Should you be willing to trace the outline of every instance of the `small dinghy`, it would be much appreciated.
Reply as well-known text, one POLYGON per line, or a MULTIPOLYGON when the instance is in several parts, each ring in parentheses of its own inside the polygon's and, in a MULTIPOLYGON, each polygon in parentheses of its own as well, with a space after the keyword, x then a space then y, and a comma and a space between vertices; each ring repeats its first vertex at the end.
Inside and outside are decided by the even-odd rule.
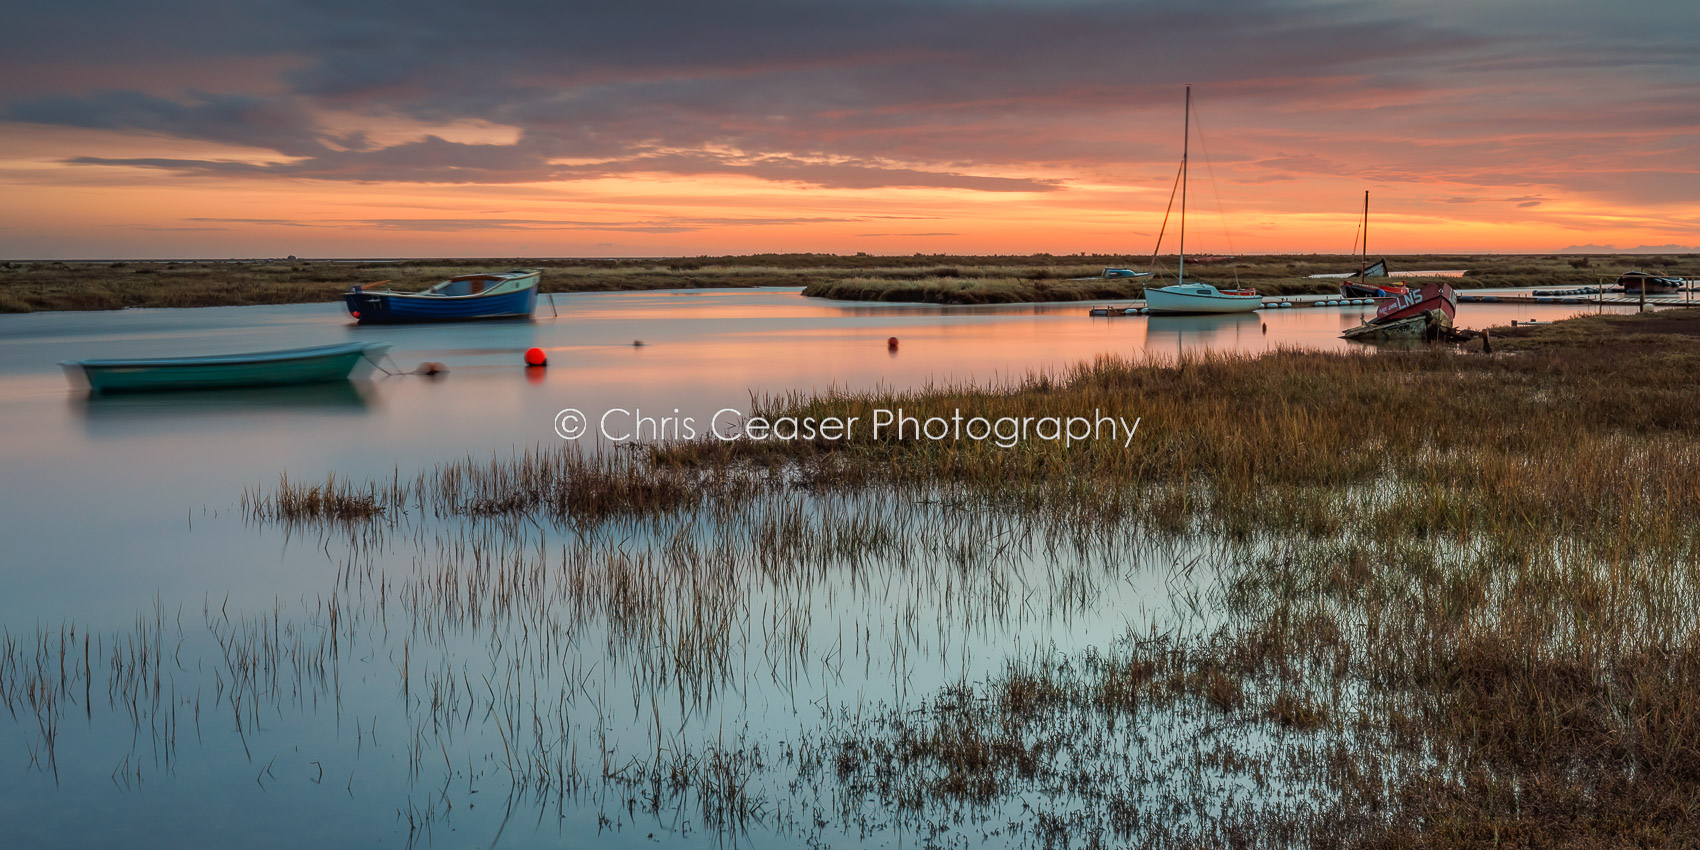
POLYGON ((349 314, 361 324, 379 324, 531 317, 535 308, 540 270, 514 270, 506 273, 464 275, 446 280, 418 293, 403 293, 368 288, 379 284, 354 287, 344 295, 349 314))
POLYGON ((386 344, 356 342, 305 348, 238 354, 146 359, 112 359, 61 362, 74 386, 84 386, 97 393, 113 393, 243 388, 307 384, 348 380, 358 369, 373 368, 390 347, 386 344))

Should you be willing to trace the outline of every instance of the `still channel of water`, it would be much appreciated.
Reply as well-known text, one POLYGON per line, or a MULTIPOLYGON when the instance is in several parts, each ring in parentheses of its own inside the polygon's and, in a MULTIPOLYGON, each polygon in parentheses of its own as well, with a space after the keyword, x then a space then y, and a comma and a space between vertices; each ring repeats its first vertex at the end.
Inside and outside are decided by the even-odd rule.
MULTIPOLYGON (((511 527, 415 516, 370 534, 289 529, 243 521, 241 495, 292 479, 409 477, 446 459, 486 459, 559 443, 552 426, 560 409, 710 419, 719 408, 749 409, 752 395, 1006 380, 1104 355, 1169 356, 1196 350, 1346 349, 1339 332, 1364 320, 1369 308, 1303 308, 1237 316, 1088 318, 1081 303, 959 308, 804 300, 795 289, 558 295, 535 322, 358 328, 333 304, 0 316, 0 626, 0 685, 11 713, 0 713, 0 822, 11 846, 571 846, 594 839, 615 845, 905 846, 918 838, 877 817, 851 818, 827 782, 796 784, 796 769, 753 771, 743 829, 716 828, 700 800, 641 795, 622 779, 695 759, 752 753, 771 768, 848 716, 998 671, 1007 659, 1107 645, 1129 629, 1169 621, 1193 582, 1172 569, 1208 553, 1120 538, 1075 547, 1004 521, 894 500, 753 505, 739 512, 586 529, 511 527), (348 340, 387 341, 400 368, 440 360, 451 372, 285 390, 98 398, 68 389, 59 360, 268 350, 348 340), (775 530, 845 539, 773 550, 775 530), (549 352, 547 370, 522 369, 519 352, 534 346, 549 352), (525 586, 516 600, 490 590, 525 586)), ((1575 315, 1577 305, 1461 304, 1459 324, 1474 327, 1575 315)))

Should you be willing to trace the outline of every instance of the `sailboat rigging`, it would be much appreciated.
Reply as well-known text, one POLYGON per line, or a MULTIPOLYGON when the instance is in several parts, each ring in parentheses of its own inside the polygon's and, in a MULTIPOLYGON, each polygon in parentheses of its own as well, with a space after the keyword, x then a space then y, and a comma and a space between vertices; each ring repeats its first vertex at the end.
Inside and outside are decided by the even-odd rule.
POLYGON ((1368 279, 1372 277, 1386 278, 1388 272, 1385 259, 1379 260, 1374 264, 1367 264, 1367 235, 1369 216, 1369 191, 1365 190, 1364 203, 1360 228, 1360 269, 1354 281, 1349 277, 1339 285, 1342 296, 1349 298, 1372 298, 1402 295, 1408 292, 1408 288, 1402 283, 1369 283, 1368 279))
POLYGON ((1254 311, 1262 306, 1262 298, 1252 289, 1221 290, 1210 284, 1186 282, 1184 275, 1186 207, 1190 146, 1191 101, 1190 84, 1186 89, 1184 114, 1183 149, 1179 178, 1180 206, 1180 219, 1178 233, 1178 246, 1177 282, 1172 285, 1154 288, 1148 287, 1145 293, 1148 312, 1155 314, 1204 313, 1240 313, 1254 311))

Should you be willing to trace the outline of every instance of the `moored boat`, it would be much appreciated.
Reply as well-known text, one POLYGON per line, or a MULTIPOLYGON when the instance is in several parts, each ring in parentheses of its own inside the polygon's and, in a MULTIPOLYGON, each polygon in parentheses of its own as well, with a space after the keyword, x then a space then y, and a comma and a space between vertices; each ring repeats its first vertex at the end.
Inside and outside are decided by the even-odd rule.
MULTIPOLYGON (((1186 194, 1187 190, 1191 110, 1190 86, 1186 87, 1185 128, 1183 132, 1183 153, 1178 184, 1180 200, 1180 225, 1178 241, 1178 263, 1176 284, 1160 287, 1147 287, 1144 294, 1147 312, 1151 314, 1223 314, 1252 312, 1263 306, 1262 298, 1252 289, 1221 290, 1213 285, 1187 282, 1184 277, 1185 255, 1186 194)), ((1211 260, 1227 260, 1231 257, 1216 257, 1211 260)))
POLYGON ((1621 275, 1617 282, 1627 292, 1652 294, 1657 293, 1669 293, 1678 291, 1685 283, 1683 279, 1658 275, 1643 271, 1632 270, 1621 275))
POLYGON ((140 359, 101 359, 65 362, 61 364, 74 384, 84 383, 96 393, 143 392, 281 386, 346 380, 359 371, 374 366, 388 349, 388 344, 355 342, 304 348, 238 354, 140 359))
MULTIPOLYGON (((1388 277, 1388 272, 1385 259, 1380 259, 1375 263, 1362 267, 1355 276, 1359 278, 1376 277, 1388 277)), ((1367 191, 1366 193, 1366 204, 1367 202, 1367 191)))
POLYGON ((1151 313, 1234 313, 1251 312, 1262 306, 1262 298, 1252 290, 1221 290, 1209 284, 1187 283, 1157 288, 1148 288, 1145 293, 1147 307, 1151 313))
POLYGON ((1374 264, 1367 264, 1367 235, 1369 220, 1369 191, 1365 190, 1359 244, 1361 248, 1360 270, 1354 275, 1349 275, 1340 285, 1341 296, 1348 298, 1379 298, 1406 294, 1409 290, 1403 283, 1383 281, 1370 282, 1370 278, 1387 278, 1388 272, 1385 259, 1380 259, 1374 264))
POLYGON ((402 323, 531 317, 535 309, 540 270, 514 270, 506 273, 474 274, 451 278, 418 293, 402 293, 357 286, 345 294, 345 302, 351 316, 362 324, 402 323))
POLYGON ((1366 280, 1348 280, 1341 283, 1340 290, 1343 297, 1352 298, 1376 298, 1391 297, 1405 294, 1410 291, 1405 284, 1400 282, 1370 282, 1366 280))

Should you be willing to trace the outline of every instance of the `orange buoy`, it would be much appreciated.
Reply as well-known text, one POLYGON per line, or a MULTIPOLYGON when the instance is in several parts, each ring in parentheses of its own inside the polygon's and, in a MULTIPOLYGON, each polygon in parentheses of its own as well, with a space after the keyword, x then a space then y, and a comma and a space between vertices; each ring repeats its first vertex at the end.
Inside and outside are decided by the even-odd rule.
POLYGON ((895 350, 899 347, 899 340, 894 336, 887 339, 888 349, 895 350))
POLYGON ((547 365, 547 357, 545 353, 541 348, 534 347, 527 350, 524 355, 524 361, 528 366, 539 367, 547 365))

